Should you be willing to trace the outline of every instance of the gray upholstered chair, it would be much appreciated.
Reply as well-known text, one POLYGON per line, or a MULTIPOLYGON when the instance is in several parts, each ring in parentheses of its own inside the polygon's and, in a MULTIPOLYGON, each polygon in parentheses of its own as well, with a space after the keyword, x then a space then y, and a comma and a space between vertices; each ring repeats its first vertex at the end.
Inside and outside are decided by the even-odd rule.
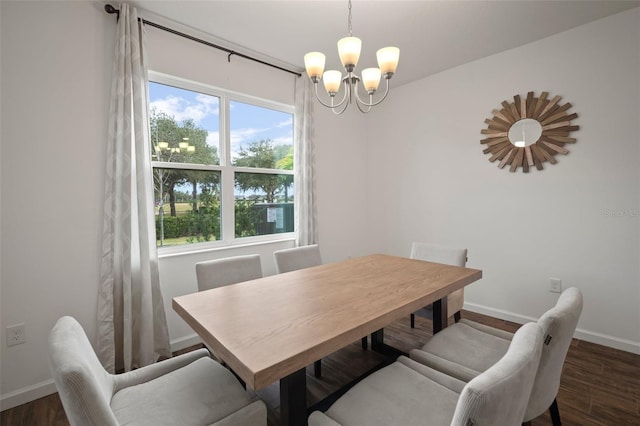
MULTIPOLYGON (((410 357, 415 360, 466 382, 480 374, 496 362, 507 351, 513 335, 504 331, 463 319, 458 323, 448 327, 430 339, 421 349, 410 351, 410 357)), ((565 290, 560 296, 555 306, 543 314, 538 321, 545 337, 540 364, 524 419, 526 423, 539 416, 549 409, 554 426, 560 426, 560 418, 556 398, 559 387, 563 365, 582 310, 583 300, 579 289, 573 287, 565 290)))
POLYGON ((260 255, 254 254, 252 255, 244 255, 224 258, 196 263, 196 271, 198 290, 202 291, 237 283, 257 279, 263 277, 260 255))
MULTIPOLYGON (((467 260, 467 249, 462 249, 426 243, 414 242, 411 249, 411 258, 426 261, 464 267, 467 260)), ((460 320, 461 316, 461 312, 464 302, 464 289, 460 289, 447 295, 447 308, 449 317, 453 315, 456 322, 460 320)), ((411 328, 415 327, 415 314, 412 313, 410 319, 411 328)), ((429 310, 430 306, 423 309, 429 310)))
POLYGON ((543 332, 536 323, 529 323, 518 330, 504 356, 490 368, 467 383, 442 373, 402 356, 394 363, 372 374, 357 384, 341 397, 324 413, 315 410, 309 417, 309 426, 365 425, 442 426, 466 426, 470 425, 511 426, 519 425, 522 421, 538 366, 542 346, 543 332))
MULTIPOLYGON (((196 271, 198 290, 203 291, 251 280, 258 279, 263 277, 260 255, 256 254, 250 255, 242 255, 195 263, 196 271)), ((209 345, 206 345, 210 353, 217 361, 221 361, 215 353, 209 345)))
POLYGON ((261 401, 252 401, 232 373, 210 358, 206 349, 194 351, 122 374, 112 375, 103 368, 81 326, 74 318, 66 316, 58 319, 49 336, 49 350, 51 370, 66 414, 71 425, 218 425, 266 425, 267 417, 265 404, 261 401))
MULTIPOLYGON (((284 273, 307 268, 322 265, 322 260, 318 244, 311 245, 298 247, 276 251, 274 253, 274 257, 277 273, 284 273)), ((321 378, 321 360, 314 361, 314 377, 321 378)))
POLYGON ((297 270, 322 265, 322 260, 318 244, 311 245, 281 250, 274 252, 274 257, 277 273, 284 273, 297 270))

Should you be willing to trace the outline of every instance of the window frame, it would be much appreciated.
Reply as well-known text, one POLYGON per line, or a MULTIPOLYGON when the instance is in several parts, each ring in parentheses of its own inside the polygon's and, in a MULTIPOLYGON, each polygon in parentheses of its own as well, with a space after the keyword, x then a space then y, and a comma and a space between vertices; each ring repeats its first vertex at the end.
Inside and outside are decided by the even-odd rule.
MULTIPOLYGON (((294 176, 297 167, 294 161, 294 170, 271 169, 233 166, 231 162, 231 155, 230 102, 234 101, 274 110, 292 115, 292 126, 294 153, 295 151, 295 106, 256 97, 171 75, 149 70, 147 81, 218 97, 219 101, 219 145, 218 149, 220 165, 212 165, 151 161, 151 172, 156 168, 170 168, 184 170, 209 171, 220 171, 221 211, 221 230, 222 238, 216 241, 185 244, 175 246, 157 247, 159 255, 180 254, 191 252, 207 251, 213 249, 291 240, 295 239, 297 234, 297 227, 291 232, 236 238, 235 233, 235 173, 244 173, 290 175, 294 176)), ((294 196, 294 206, 297 201, 294 196)))

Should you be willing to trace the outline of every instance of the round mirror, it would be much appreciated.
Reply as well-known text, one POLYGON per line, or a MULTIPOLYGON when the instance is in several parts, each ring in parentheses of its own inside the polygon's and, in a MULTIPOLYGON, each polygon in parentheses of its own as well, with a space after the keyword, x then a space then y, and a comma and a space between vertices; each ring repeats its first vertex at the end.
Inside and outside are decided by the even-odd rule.
POLYGON ((529 118, 525 118, 514 123, 510 128, 508 132, 508 139, 515 147, 525 147, 533 144, 537 142, 542 134, 542 125, 537 120, 529 118))
POLYGON ((480 131, 485 137, 479 141, 484 146, 483 153, 490 155, 489 162, 498 162, 499 169, 509 165, 509 172, 515 172, 520 167, 525 174, 529 172, 530 168, 534 167, 538 170, 542 170, 544 161, 556 165, 555 155, 560 154, 565 155, 570 152, 565 145, 577 142, 575 138, 571 136, 571 132, 578 130, 580 126, 570 123, 579 115, 566 112, 572 105, 568 103, 562 104, 560 95, 549 99, 549 92, 542 92, 540 96, 536 96, 533 92, 528 92, 526 96, 515 95, 512 102, 506 100, 501 103, 502 108, 492 110, 492 116, 484 121, 488 126, 480 131))

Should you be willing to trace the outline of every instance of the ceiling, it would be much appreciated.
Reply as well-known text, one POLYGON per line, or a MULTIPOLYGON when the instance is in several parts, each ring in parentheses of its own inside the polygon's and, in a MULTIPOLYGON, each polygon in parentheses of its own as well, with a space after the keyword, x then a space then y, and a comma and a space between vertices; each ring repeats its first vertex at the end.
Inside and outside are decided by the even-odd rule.
MULTIPOLYGON (((579 0, 566 1, 534 0, 487 1, 481 0, 445 0, 441 1, 423 0, 353 0, 352 13, 353 35, 362 39, 363 47, 357 70, 376 65, 375 53, 380 47, 395 46, 400 48, 400 63, 392 82, 396 85, 405 84, 462 64, 525 44, 640 5, 640 0, 613 1, 579 0)), ((342 69, 339 63, 336 44, 338 39, 348 35, 348 2, 344 0, 296 0, 284 1, 262 0, 207 1, 177 0, 137 0, 130 3, 140 9, 140 15, 152 22, 154 14, 229 42, 236 46, 271 57, 298 70, 303 69, 303 55, 312 50, 324 52, 327 57, 327 69, 342 69)))

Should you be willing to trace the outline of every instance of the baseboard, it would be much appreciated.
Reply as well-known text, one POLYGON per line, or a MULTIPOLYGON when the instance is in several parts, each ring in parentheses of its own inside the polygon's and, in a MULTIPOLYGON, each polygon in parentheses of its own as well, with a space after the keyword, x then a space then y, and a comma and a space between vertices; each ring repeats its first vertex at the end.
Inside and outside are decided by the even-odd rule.
POLYGON ((52 394, 58 392, 53 381, 54 380, 47 380, 0 396, 0 412, 35 400, 52 394))
MULTIPOLYGON (((625 339, 615 337, 600 333, 578 328, 573 336, 577 339, 582 340, 601 345, 640 355, 640 343, 625 339)), ((517 323, 522 324, 529 322, 536 322, 537 318, 530 317, 503 310, 488 307, 472 303, 464 302, 463 309, 470 311, 517 323)))

